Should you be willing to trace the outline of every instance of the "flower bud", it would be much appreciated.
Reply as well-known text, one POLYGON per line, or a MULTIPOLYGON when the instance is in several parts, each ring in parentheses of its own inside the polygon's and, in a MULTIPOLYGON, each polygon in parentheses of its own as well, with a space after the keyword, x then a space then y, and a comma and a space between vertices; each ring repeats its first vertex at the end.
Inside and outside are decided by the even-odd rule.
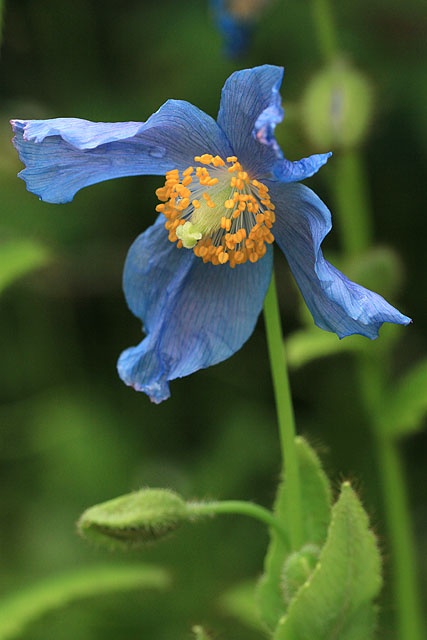
POLYGON ((288 606, 289 604, 300 588, 310 577, 314 570, 318 561, 320 550, 316 545, 306 545, 300 550, 291 554, 287 559, 284 566, 282 577, 282 588, 285 601, 288 606))
POLYGON ((111 500, 89 508, 82 515, 77 524, 79 532, 85 537, 95 542, 111 548, 130 548, 162 538, 173 531, 184 521, 189 518, 186 504, 180 496, 172 491, 165 489, 144 489, 111 500))
POLYGON ((317 73, 308 85, 302 102, 303 122, 308 136, 315 145, 322 149, 350 148, 355 146, 363 141, 372 117, 373 97, 371 84, 362 73, 354 69, 348 64, 341 61, 317 73))

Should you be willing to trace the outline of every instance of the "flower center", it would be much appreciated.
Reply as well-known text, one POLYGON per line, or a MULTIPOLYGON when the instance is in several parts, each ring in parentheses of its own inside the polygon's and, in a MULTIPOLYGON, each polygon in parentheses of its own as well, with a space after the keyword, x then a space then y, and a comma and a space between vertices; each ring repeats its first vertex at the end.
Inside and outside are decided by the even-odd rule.
POLYGON ((270 199, 267 187, 255 179, 251 179, 243 169, 235 156, 228 157, 225 162, 221 157, 207 154, 193 158, 198 167, 191 166, 181 173, 176 169, 167 172, 165 185, 156 191, 156 195, 164 204, 157 205, 156 210, 164 214, 167 219, 165 226, 169 233, 169 240, 177 243, 178 248, 192 249, 197 257, 201 257, 205 263, 210 262, 215 265, 228 263, 232 268, 249 260, 254 263, 266 253, 267 245, 275 241, 270 229, 275 221, 274 206, 270 199))

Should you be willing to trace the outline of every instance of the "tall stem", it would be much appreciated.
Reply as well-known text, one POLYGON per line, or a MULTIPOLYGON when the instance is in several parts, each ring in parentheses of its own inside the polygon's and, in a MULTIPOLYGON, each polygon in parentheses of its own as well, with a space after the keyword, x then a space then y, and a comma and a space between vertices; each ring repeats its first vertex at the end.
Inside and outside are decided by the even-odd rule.
MULTIPOLYGON (((394 591, 400 640, 420 640, 424 639, 423 624, 417 581, 415 555, 409 505, 399 448, 397 444, 383 428, 377 409, 381 405, 386 381, 386 373, 382 362, 367 359, 363 355, 357 360, 361 392, 376 445, 379 469, 394 569, 394 591)), ((361 253, 370 245, 372 235, 368 193, 360 152, 356 149, 342 151, 336 158, 336 173, 333 185, 338 210, 341 220, 341 230, 344 253, 349 256, 361 253)), ((338 54, 337 36, 329 0, 312 0, 313 15, 319 46, 323 57, 329 62, 338 54)))
POLYGON ((345 149, 336 154, 334 159, 335 171, 333 178, 336 203, 339 217, 340 231, 342 242, 346 255, 351 256, 356 255, 370 245, 372 238, 372 226, 369 211, 370 207, 369 198, 362 158, 360 152, 356 149, 345 149))
POLYGON ((400 638, 407 640, 420 640, 424 638, 423 623, 421 616, 421 605, 417 588, 413 533, 410 524, 410 512, 405 487, 405 481, 400 454, 397 443, 389 438, 379 436, 377 448, 383 482, 385 507, 391 545, 394 550, 391 561, 396 580, 394 590, 399 613, 399 626, 400 638))
POLYGON ((391 565, 394 577, 394 596, 395 594, 399 638, 403 640, 420 640, 424 638, 422 611, 417 582, 417 573, 414 549, 414 539, 411 524, 411 516, 401 455, 398 444, 389 434, 378 410, 382 405, 382 400, 385 394, 385 379, 384 364, 366 354, 361 353, 359 358, 358 369, 361 390, 367 416, 371 426, 375 443, 384 504, 391 550, 391 565))
POLYGON ((311 7, 312 5, 313 18, 319 44, 319 47, 324 58, 329 62, 335 58, 338 51, 338 46, 335 27, 332 12, 328 0, 312 0, 311 7))
MULTIPOLYGON (((378 409, 382 405, 387 381, 386 376, 386 368, 382 360, 370 358, 365 354, 360 354, 357 363, 361 393, 376 448, 376 453, 392 559, 394 597, 396 602, 396 613, 400 640, 421 640, 425 637, 423 630, 423 619, 418 590, 415 551, 408 495, 406 491, 402 460, 398 445, 383 427, 378 409)), ((352 151, 353 158, 340 157, 336 159, 346 166, 337 168, 337 172, 347 176, 344 185, 335 180, 333 186, 342 222, 342 228, 356 229, 358 220, 361 228, 352 234, 347 231, 341 235, 345 255, 361 254, 369 245, 370 232, 368 201, 366 197, 367 190, 357 151, 352 151)))
POLYGON ((290 542, 292 549, 297 550, 302 544, 302 519, 300 478, 297 453, 295 441, 296 430, 288 375, 285 356, 283 336, 281 326, 275 279, 273 274, 272 280, 264 302, 264 314, 268 347, 278 418, 281 449, 290 505, 289 520, 290 542))

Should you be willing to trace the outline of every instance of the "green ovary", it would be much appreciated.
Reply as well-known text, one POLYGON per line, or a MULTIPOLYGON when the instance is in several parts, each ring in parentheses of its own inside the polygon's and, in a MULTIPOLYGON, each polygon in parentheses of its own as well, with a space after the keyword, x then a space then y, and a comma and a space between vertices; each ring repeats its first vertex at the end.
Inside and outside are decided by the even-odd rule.
POLYGON ((212 201, 215 202, 216 207, 209 207, 205 199, 200 199, 200 207, 194 210, 191 216, 191 222, 195 231, 199 232, 204 236, 210 236, 221 228, 221 218, 224 216, 229 217, 230 210, 225 209, 224 204, 225 201, 230 198, 230 188, 228 187, 212 194, 212 201))

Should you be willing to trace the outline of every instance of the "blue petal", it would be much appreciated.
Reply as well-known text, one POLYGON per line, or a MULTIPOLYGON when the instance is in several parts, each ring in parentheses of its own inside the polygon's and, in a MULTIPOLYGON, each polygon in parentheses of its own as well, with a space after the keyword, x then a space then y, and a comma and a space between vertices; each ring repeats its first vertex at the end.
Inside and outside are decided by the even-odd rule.
POLYGON ((379 295, 353 282, 324 259, 320 246, 324 238, 331 229, 331 214, 324 204, 309 188, 297 184, 287 185, 270 182, 269 186, 271 199, 276 205, 276 222, 272 230, 276 240, 286 257, 298 285, 317 326, 328 331, 335 332, 340 338, 353 334, 360 334, 375 340, 382 323, 387 322, 408 325, 411 321, 388 303, 379 295))
POLYGON ((274 177, 281 182, 297 182, 310 177, 316 173, 327 161, 332 154, 331 152, 320 154, 316 154, 293 162, 283 158, 276 163, 273 170, 274 177))
POLYGON ((283 157, 274 137, 274 129, 277 123, 283 119, 283 112, 279 90, 283 75, 283 68, 269 65, 262 66, 235 72, 228 78, 222 90, 221 102, 218 117, 218 123, 227 135, 235 153, 245 170, 258 177, 270 174, 278 157, 283 157))
POLYGON ((118 364, 119 376, 129 385, 148 394, 151 400, 158 403, 170 396, 169 381, 223 361, 237 351, 251 335, 257 321, 271 277, 272 267, 272 250, 255 264, 248 262, 233 269, 227 265, 217 266, 206 264, 190 250, 179 249, 168 240, 168 235, 164 228, 164 219, 161 215, 155 224, 139 236, 130 249, 124 269, 124 289, 129 307, 142 321, 146 337, 139 345, 128 349, 121 354, 118 364))
POLYGON ((294 162, 285 159, 275 138, 274 133, 276 125, 282 121, 284 114, 279 91, 283 75, 283 68, 274 66, 266 65, 233 73, 227 80, 222 91, 221 103, 218 118, 218 122, 228 137, 236 155, 246 171, 260 179, 270 175, 282 182, 300 181, 311 176, 318 171, 332 153, 317 154, 294 162))
POLYGON ((28 190, 36 194, 46 202, 62 203, 70 201, 79 189, 106 180, 118 177, 147 174, 162 174, 173 168, 185 168, 194 162, 194 156, 205 153, 230 155, 231 149, 223 133, 215 121, 203 112, 187 102, 169 100, 144 123, 133 122, 119 123, 96 123, 73 118, 60 118, 42 121, 13 120, 12 124, 15 134, 14 142, 21 160, 27 166, 19 175, 26 181, 28 190))

